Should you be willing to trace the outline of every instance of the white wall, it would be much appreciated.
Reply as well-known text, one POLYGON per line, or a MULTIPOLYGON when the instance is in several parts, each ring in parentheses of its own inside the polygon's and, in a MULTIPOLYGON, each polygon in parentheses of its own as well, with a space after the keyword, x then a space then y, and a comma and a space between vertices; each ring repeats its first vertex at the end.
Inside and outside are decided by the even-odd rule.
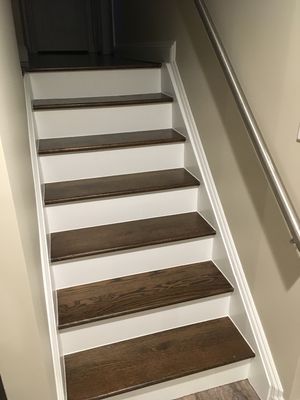
POLYGON ((1 231, 0 252, 1 277, 0 282, 0 371, 9 400, 33 400, 37 399, 54 400, 55 396, 53 373, 52 369, 44 303, 39 255, 36 214, 28 139, 22 75, 19 65, 18 54, 11 10, 10 0, 1 0, 0 5, 0 211, 0 227, 1 231))

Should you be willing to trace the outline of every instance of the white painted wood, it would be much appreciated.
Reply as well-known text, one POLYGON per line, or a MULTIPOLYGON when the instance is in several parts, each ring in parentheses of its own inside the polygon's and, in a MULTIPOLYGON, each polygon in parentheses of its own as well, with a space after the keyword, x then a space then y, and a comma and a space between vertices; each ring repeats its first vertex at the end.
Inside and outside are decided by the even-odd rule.
MULTIPOLYGON (((198 162, 189 135, 178 99, 173 85, 171 80, 167 66, 163 64, 162 71, 162 91, 171 96, 174 100, 172 104, 172 124, 174 129, 181 133, 187 138, 184 146, 184 165, 186 169, 196 177, 201 183, 203 181, 198 162)), ((198 199, 198 210, 211 225, 216 226, 216 221, 205 185, 201 185, 199 190, 198 199)))
POLYGON ((179 242, 157 246, 153 246, 127 251, 108 254, 96 257, 75 260, 62 263, 56 263, 51 266, 55 279, 56 289, 94 282, 104 280, 172 267, 200 262, 209 260, 211 256, 213 242, 214 238, 210 237, 188 241, 179 242))
POLYGON ((230 299, 230 295, 223 295, 179 304, 125 316, 97 322, 63 330, 60 331, 60 337, 64 354, 68 354, 125 340, 179 327, 226 316, 228 313, 230 299))
POLYGON ((30 80, 34 99, 51 98, 64 98, 83 97, 123 95, 160 92, 161 88, 161 72, 159 68, 143 69, 101 70, 77 71, 43 72, 39 73, 35 72, 30 74, 30 80))
MULTIPOLYGON (((232 364, 211 370, 191 375, 178 379, 155 385, 149 387, 113 397, 114 400, 177 400, 182 397, 210 389, 219 386, 225 385, 237 381, 243 380, 247 378, 248 371, 251 361, 244 361, 232 364)), ((278 400, 274 398, 273 400, 278 400)))
POLYGON ((213 260, 217 261, 218 265, 225 275, 231 275, 232 282, 236 290, 231 302, 230 311, 230 315, 240 330, 255 350, 256 354, 256 360, 252 363, 247 377, 259 395, 263 399, 270 399, 282 398, 283 390, 275 364, 257 311, 233 240, 217 191, 199 135, 177 66, 175 61, 167 66, 177 97, 196 159, 200 168, 201 174, 216 221, 220 240, 216 237, 214 243, 213 256, 213 260))
POLYGON ((40 157, 40 162, 42 173, 44 183, 51 182, 108 176, 169 169, 178 168, 183 167, 183 162, 184 154, 183 150, 184 144, 179 142, 178 144, 173 144, 128 148, 102 151, 88 152, 46 156, 40 157))
POLYGON ((198 188, 192 188, 190 189, 185 189, 151 193, 98 200, 72 203, 46 207, 46 215, 49 226, 50 232, 68 230, 92 226, 101 225, 162 216, 196 211, 197 207, 197 198, 198 188))
POLYGON ((27 118, 32 167, 37 213, 39 237, 40 252, 45 301, 47 314, 48 330, 51 348, 52 361, 55 381, 56 385, 56 392, 57 400, 64 400, 66 391, 64 365, 64 361, 60 354, 62 354, 57 334, 56 315, 56 299, 53 276, 49 263, 47 240, 47 230, 44 218, 44 213, 41 192, 41 183, 38 162, 38 158, 36 150, 36 133, 34 128, 33 115, 31 105, 31 89, 28 74, 25 74, 24 80, 24 84, 27 118))
POLYGON ((172 106, 169 102, 168 103, 154 104, 130 106, 108 107, 85 108, 81 109, 58 110, 36 111, 34 113, 39 138, 45 138, 102 134, 137 131, 142 131, 172 128, 172 106))

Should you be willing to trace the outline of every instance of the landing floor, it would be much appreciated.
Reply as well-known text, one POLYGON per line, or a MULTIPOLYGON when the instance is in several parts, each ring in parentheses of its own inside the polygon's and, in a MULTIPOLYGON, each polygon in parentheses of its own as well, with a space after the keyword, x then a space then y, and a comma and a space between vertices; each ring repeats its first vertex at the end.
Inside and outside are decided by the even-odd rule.
POLYGON ((110 55, 104 56, 99 54, 77 53, 39 53, 30 55, 27 63, 21 63, 23 71, 26 72, 49 71, 54 70, 56 71, 85 69, 89 70, 94 69, 114 69, 137 68, 155 68, 161 65, 159 63, 131 60, 115 55, 110 55))

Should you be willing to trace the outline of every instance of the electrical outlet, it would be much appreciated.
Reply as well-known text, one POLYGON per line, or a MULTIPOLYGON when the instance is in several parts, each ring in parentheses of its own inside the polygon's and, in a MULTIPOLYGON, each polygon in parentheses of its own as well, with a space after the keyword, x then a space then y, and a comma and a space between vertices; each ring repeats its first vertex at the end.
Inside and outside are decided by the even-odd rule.
POLYGON ((297 141, 300 142, 300 123, 299 125, 297 135, 297 141))

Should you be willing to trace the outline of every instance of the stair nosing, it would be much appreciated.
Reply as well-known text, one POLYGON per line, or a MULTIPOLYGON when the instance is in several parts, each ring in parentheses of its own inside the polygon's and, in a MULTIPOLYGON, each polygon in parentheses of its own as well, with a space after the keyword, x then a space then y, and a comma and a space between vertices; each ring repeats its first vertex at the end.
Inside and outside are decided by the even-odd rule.
MULTIPOLYGON (((160 145, 167 145, 184 143, 186 141, 186 137, 179 132, 173 129, 162 129, 161 132, 167 132, 171 131, 179 135, 175 138, 171 138, 163 141, 158 139, 153 140, 149 141, 138 142, 136 141, 120 143, 106 144, 102 144, 79 146, 75 146, 67 148, 56 148, 50 150, 46 150, 40 149, 40 142, 44 140, 58 140, 61 138, 51 138, 39 139, 37 142, 37 150, 39 156, 45 156, 58 155, 80 153, 86 152, 101 151, 107 151, 117 149, 121 149, 141 147, 146 147, 160 145)), ((122 135, 121 133, 113 133, 115 134, 91 135, 87 135, 89 136, 122 135)), ((152 133, 157 131, 155 130, 148 131, 143 131, 140 133, 152 133)), ((139 132, 124 132, 123 134, 137 133, 139 132)), ((85 136, 79 136, 82 137, 87 137, 85 136)))
POLYGON ((185 213, 160 216, 162 217, 147 218, 139 220, 134 220, 118 223, 108 224, 56 232, 50 234, 51 246, 51 253, 53 249, 53 240, 58 238, 62 239, 64 234, 70 241, 70 235, 73 235, 72 241, 76 241, 75 237, 80 233, 92 234, 91 235, 90 239, 95 239, 95 235, 103 235, 104 229, 122 229, 121 227, 137 229, 141 228, 142 224, 150 225, 158 222, 158 224, 167 222, 167 231, 169 230, 168 224, 174 222, 179 223, 179 220, 190 218, 192 223, 199 227, 202 226, 203 230, 202 229, 194 231, 186 232, 181 231, 178 233, 162 237, 148 238, 148 241, 140 242, 134 240, 131 242, 115 244, 117 245, 109 245, 108 243, 106 247, 82 251, 78 251, 75 253, 71 252, 57 256, 51 255, 51 261, 52 263, 95 256, 110 253, 135 249, 157 245, 161 245, 169 243, 173 243, 206 237, 207 238, 215 235, 216 231, 197 211, 185 213))
POLYGON ((133 250, 139 248, 148 247, 157 245, 161 245, 178 242, 183 242, 199 238, 215 236, 216 232, 212 232, 208 234, 198 235, 193 235, 187 238, 182 236, 182 238, 172 239, 168 239, 157 241, 149 242, 146 244, 141 245, 137 244, 128 245, 120 246, 103 250, 95 250, 87 252, 81 253, 71 254, 67 256, 55 257, 51 257, 51 263, 65 262, 66 261, 80 259, 87 258, 108 253, 121 252, 119 251, 133 250))
POLYGON ((225 291, 215 294, 203 297, 199 296, 188 297, 179 301, 170 302, 163 305, 154 306, 150 307, 143 307, 129 310, 131 311, 126 311, 110 314, 104 316, 81 320, 73 323, 67 324, 58 324, 58 328, 61 332, 66 329, 70 329, 78 327, 84 326, 98 322, 109 320, 120 317, 133 315, 134 314, 138 314, 142 312, 150 312, 153 310, 158 310, 158 309, 162 311, 167 308, 171 306, 180 306, 187 303, 196 301, 197 300, 201 300, 210 299, 216 297, 230 295, 230 293, 233 293, 234 289, 225 291))
POLYGON ((82 66, 78 67, 74 66, 58 67, 32 67, 24 65, 21 66, 24 73, 42 73, 57 72, 61 72, 92 71, 103 71, 124 70, 147 69, 161 69, 162 63, 149 62, 149 65, 144 65, 140 64, 134 65, 129 65, 123 64, 125 65, 99 66, 85 66, 87 67, 82 66))
MULTIPOLYGON (((200 291, 191 295, 192 294, 187 293, 179 299, 179 294, 175 300, 175 298, 164 300, 159 304, 153 305, 149 304, 139 305, 137 303, 136 307, 116 312, 112 312, 92 317, 65 323, 58 323, 58 329, 61 330, 72 328, 96 322, 123 316, 130 315, 142 312, 160 309, 164 309, 171 306, 177 305, 179 306, 183 304, 197 300, 208 300, 215 297, 228 295, 234 291, 234 288, 225 276, 218 268, 213 261, 205 261, 191 264, 176 266, 161 270, 157 270, 156 272, 167 272, 171 271, 175 274, 182 269, 191 268, 196 267, 200 269, 205 267, 205 264, 209 264, 214 270, 215 268, 218 275, 218 280, 222 279, 224 286, 227 285, 227 287, 219 288, 212 293, 203 295, 200 291)), ((58 299, 58 310, 60 307, 60 303, 59 298, 61 293, 66 290, 79 288, 82 286, 87 287, 98 283, 103 284, 106 282, 108 284, 113 281, 126 278, 130 279, 140 278, 143 274, 147 280, 154 271, 150 271, 139 274, 112 279, 80 285, 69 288, 59 289, 57 293, 58 299)), ((58 311, 58 315, 60 315, 60 311, 58 311)))
MULTIPOLYGON (((164 186, 158 187, 154 185, 142 188, 136 187, 138 188, 125 189, 117 191, 108 191, 104 193, 98 193, 85 195, 81 195, 70 197, 64 197, 53 199, 47 200, 47 193, 46 193, 48 185, 52 185, 56 183, 62 183, 64 182, 53 182, 47 183, 43 185, 44 190, 44 202, 45 206, 51 206, 81 202, 99 199, 103 199, 138 195, 161 192, 175 191, 179 189, 183 189, 196 188, 200 186, 199 180, 193 176, 190 172, 183 168, 179 168, 175 169, 158 171, 149 171, 150 173, 155 172, 160 173, 158 172, 170 171, 185 170, 190 176, 194 178, 194 182, 185 182, 181 183, 165 184, 164 186)), ((117 177, 132 175, 148 174, 148 172, 141 173, 121 175, 117 175, 117 177)), ((86 179, 82 179, 70 181, 65 182, 75 182, 86 181, 90 179, 88 178, 86 179)), ((91 180, 99 178, 90 178, 91 180)))
POLYGON ((107 151, 117 149, 135 148, 142 147, 147 147, 161 145, 161 146, 168 145, 184 143, 187 140, 183 139, 184 140, 173 140, 162 142, 158 141, 154 141, 150 143, 144 143, 138 144, 140 143, 132 144, 133 143, 127 144, 120 144, 108 146, 87 146, 78 148, 74 148, 66 150, 65 149, 61 150, 56 150, 44 152, 39 150, 38 155, 41 156, 62 155, 65 154, 84 153, 98 151, 107 151))
MULTIPOLYGON (((131 383, 127 386, 117 388, 105 393, 87 395, 87 396, 82 395, 78 400, 100 400, 125 393, 129 393, 144 388, 192 375, 206 371, 213 371, 221 367, 238 363, 248 361, 255 357, 255 353, 245 339, 229 316, 226 316, 215 319, 191 324, 154 333, 140 337, 129 339, 92 349, 88 349, 64 356, 67 370, 67 387, 69 388, 68 375, 68 369, 70 369, 70 361, 81 354, 100 350, 101 348, 106 350, 111 349, 116 346, 131 342, 139 348, 141 339, 145 338, 149 341, 157 335, 162 337, 161 341, 162 345, 166 339, 162 335, 173 332, 178 334, 181 331, 192 329, 194 327, 199 327, 199 329, 210 324, 217 324, 217 326, 212 328, 212 329, 220 332, 220 328, 222 327, 222 323, 225 323, 226 327, 235 334, 236 338, 239 338, 239 346, 242 342, 244 348, 240 350, 239 355, 231 356, 227 355, 222 356, 222 359, 209 362, 205 365, 193 365, 192 367, 167 373, 158 377, 152 376, 151 379, 145 380, 143 382, 131 383)), ((127 359, 125 363, 129 363, 127 359)), ((69 389, 67 393, 70 394, 69 389)), ((205 335, 203 332, 200 333, 205 335)))
POLYGON ((181 185, 164 188, 158 188, 160 189, 153 188, 145 189, 141 190, 137 189, 136 190, 126 191, 115 193, 114 192, 98 195, 93 195, 62 199, 55 201, 45 201, 45 206, 52 206, 72 203, 90 201, 90 200, 103 199, 119 197, 124 197, 133 195, 153 193, 160 192, 175 191, 179 189, 197 188, 201 184, 188 184, 186 185, 181 185))
MULTIPOLYGON (((51 252, 53 249, 53 237, 56 238, 64 234, 75 235, 81 232, 95 231, 114 226, 118 228, 122 225, 128 224, 127 227, 131 224, 131 226, 140 223, 147 223, 165 219, 164 221, 171 219, 177 219, 176 223, 178 223, 178 219, 189 217, 193 219, 199 219, 199 224, 203 224, 205 227, 205 232, 180 232, 180 234, 159 238, 155 237, 143 242, 134 241, 113 246, 109 244, 106 248, 87 250, 89 251, 79 251, 75 253, 71 252, 67 254, 63 254, 58 256, 51 255, 51 263, 61 262, 100 255, 103 254, 113 253, 121 251, 133 250, 134 249, 177 242, 203 238, 208 238, 213 236, 217 233, 214 228, 197 212, 189 212, 191 213, 175 214, 160 217, 141 219, 143 220, 134 220, 118 223, 75 229, 51 233, 50 237, 51 243, 51 252)), ((193 221, 197 226, 198 222, 193 221)))
POLYGON ((250 357, 242 359, 238 361, 228 361, 220 364, 211 368, 201 369, 196 368, 187 372, 183 373, 178 373, 170 376, 155 380, 149 381, 147 383, 143 383, 126 388, 114 391, 108 394, 98 395, 95 397, 88 397, 83 400, 101 400, 115 396, 133 392, 137 390, 153 386, 159 384, 172 381, 192 375, 203 372, 212 370, 230 365, 240 362, 246 361, 250 359, 255 357, 254 352, 253 355, 248 355, 250 357))
POLYGON ((173 97, 163 93, 151 93, 151 95, 156 95, 160 94, 161 95, 160 99, 159 97, 147 98, 146 95, 149 95, 149 92, 144 94, 132 95, 112 96, 96 96, 92 97, 70 98, 41 99, 34 99, 32 102, 32 108, 34 112, 43 111, 63 110, 72 109, 97 108, 110 108, 128 106, 140 106, 152 104, 166 104, 171 103, 174 101, 173 97), (132 98, 136 96, 135 100, 132 98), (90 101, 86 100, 90 98, 90 101), (55 103, 56 100, 59 103, 55 103), (68 101, 64 103, 63 101, 68 101), (144 98, 141 97, 144 95, 144 98), (112 99, 115 97, 115 100, 112 99))

